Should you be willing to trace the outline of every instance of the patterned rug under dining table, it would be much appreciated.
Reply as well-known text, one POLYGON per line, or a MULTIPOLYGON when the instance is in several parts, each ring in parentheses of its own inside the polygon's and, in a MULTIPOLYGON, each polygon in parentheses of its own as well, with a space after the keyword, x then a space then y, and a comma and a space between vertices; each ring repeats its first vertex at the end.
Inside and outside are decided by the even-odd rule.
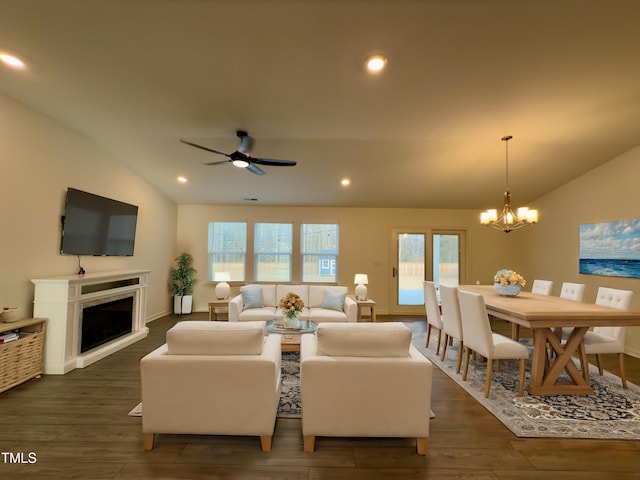
POLYGON ((546 296, 523 292, 514 297, 507 297, 497 294, 492 286, 482 285, 459 286, 459 290, 483 295, 488 314, 531 329, 533 333, 534 345, 531 363, 531 376, 527 391, 532 395, 577 394, 588 395, 594 393, 590 383, 588 368, 581 372, 571 358, 575 355, 587 365, 586 356, 582 347, 585 333, 591 326, 640 326, 640 312, 628 311, 551 296, 546 296), (564 345, 553 330, 569 326, 574 329, 564 345), (568 372, 571 382, 557 379, 563 371, 568 372), (547 351, 548 345, 554 354, 548 357, 547 351))

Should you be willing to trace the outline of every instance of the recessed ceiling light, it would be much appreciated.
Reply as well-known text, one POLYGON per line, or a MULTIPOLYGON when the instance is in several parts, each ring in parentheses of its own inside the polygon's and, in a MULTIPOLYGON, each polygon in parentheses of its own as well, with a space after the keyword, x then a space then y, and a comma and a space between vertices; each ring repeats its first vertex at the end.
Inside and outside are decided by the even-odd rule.
POLYGON ((349 186, 351 184, 351 180, 348 178, 343 178, 341 181, 341 185, 345 186, 349 186))
POLYGON ((373 55, 367 59, 366 65, 367 69, 370 73, 378 73, 384 69, 387 63, 387 58, 382 55, 373 55))
POLYGON ((187 183, 188 181, 186 177, 182 176, 178 176, 177 179, 178 182, 181 183, 187 183))
POLYGON ((4 53, 0 53, 0 60, 7 65, 13 68, 20 69, 24 68, 25 67, 25 63, 21 60, 15 56, 4 53))

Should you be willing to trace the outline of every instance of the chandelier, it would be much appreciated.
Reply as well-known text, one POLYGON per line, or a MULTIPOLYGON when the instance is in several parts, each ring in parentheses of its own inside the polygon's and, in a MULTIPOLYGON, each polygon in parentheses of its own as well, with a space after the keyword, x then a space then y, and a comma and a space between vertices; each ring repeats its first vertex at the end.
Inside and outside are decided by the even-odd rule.
POLYGON ((480 217, 482 225, 489 226, 506 233, 538 222, 538 211, 527 207, 519 207, 515 214, 511 206, 511 194, 509 185, 508 154, 508 141, 512 139, 512 136, 504 136, 501 140, 505 142, 506 156, 506 187, 504 195, 504 205, 499 215, 497 209, 490 209, 482 212, 480 217))

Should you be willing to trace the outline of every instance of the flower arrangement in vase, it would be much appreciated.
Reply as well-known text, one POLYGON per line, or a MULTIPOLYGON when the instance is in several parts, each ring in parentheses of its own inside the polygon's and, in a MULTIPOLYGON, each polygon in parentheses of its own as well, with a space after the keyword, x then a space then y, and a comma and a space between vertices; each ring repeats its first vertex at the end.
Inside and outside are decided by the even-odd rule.
POLYGON ((292 292, 289 292, 279 300, 279 306, 282 310, 285 318, 285 325, 289 327, 296 327, 299 325, 298 316, 303 310, 304 304, 300 296, 292 292))
POLYGON ((505 269, 500 269, 494 276, 494 289, 498 294, 508 296, 516 296, 520 293, 521 287, 526 286, 526 281, 523 276, 513 270, 505 269))

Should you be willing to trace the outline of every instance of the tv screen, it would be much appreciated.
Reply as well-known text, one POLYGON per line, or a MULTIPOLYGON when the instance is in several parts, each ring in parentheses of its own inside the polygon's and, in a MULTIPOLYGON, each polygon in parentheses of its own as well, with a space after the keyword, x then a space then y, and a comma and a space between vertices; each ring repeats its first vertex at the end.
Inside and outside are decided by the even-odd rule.
POLYGON ((72 188, 67 188, 66 203, 62 224, 61 254, 74 255, 103 256, 133 256, 134 247, 138 207, 133 205, 107 198, 72 188))

